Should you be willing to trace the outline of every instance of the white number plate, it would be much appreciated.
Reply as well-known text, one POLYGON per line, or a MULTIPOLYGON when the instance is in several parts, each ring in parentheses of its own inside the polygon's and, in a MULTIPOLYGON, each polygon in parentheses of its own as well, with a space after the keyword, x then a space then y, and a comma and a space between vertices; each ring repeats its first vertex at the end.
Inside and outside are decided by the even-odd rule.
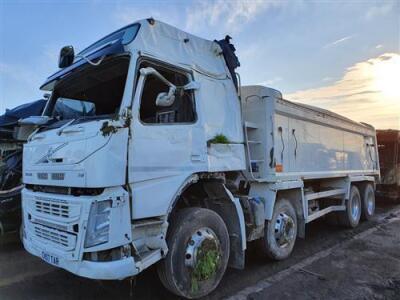
POLYGON ((42 259, 48 263, 56 266, 59 266, 59 258, 55 256, 43 251, 41 257, 42 255, 42 259))

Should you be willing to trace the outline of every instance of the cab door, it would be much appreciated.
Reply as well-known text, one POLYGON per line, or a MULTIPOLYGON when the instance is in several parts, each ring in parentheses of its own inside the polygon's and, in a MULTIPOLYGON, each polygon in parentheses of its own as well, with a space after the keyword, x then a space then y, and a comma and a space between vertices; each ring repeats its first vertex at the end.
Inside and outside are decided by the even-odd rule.
MULTIPOLYGON (((129 150, 129 167, 128 174, 132 192, 132 215, 134 219, 165 215, 170 207, 172 202, 182 184, 194 173, 206 170, 206 143, 204 134, 197 116, 195 101, 196 92, 192 91, 185 91, 178 88, 175 94, 175 102, 168 106, 156 106, 156 100, 160 93, 168 92, 168 87, 162 80, 151 75, 145 76, 140 74, 132 108, 131 135, 129 150)), ((179 87, 188 83, 191 79, 189 73, 170 67, 155 65, 148 63, 142 63, 139 69, 150 66, 154 68, 168 80, 179 87)))

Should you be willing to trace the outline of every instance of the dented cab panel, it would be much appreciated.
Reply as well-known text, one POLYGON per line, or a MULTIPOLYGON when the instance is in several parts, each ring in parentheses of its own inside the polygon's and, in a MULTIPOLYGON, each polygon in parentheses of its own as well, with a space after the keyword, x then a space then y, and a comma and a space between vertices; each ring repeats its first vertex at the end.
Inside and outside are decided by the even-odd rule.
POLYGON ((123 185, 125 182, 125 173, 127 150, 128 129, 123 127, 120 122, 111 120, 100 120, 71 126, 60 135, 56 132, 60 130, 58 129, 39 133, 40 137, 35 136, 33 141, 24 146, 24 156, 23 177, 24 183, 29 184, 81 187, 105 187, 123 185), (105 123, 110 124, 114 127, 114 132, 103 133, 102 129, 105 123), (109 176, 107 172, 112 172, 113 176, 109 176))

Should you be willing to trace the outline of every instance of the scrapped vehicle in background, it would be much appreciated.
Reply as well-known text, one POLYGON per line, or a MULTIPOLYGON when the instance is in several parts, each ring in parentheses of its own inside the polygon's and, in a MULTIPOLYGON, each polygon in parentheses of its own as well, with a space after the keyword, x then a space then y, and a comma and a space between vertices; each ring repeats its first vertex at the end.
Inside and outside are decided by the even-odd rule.
POLYGON ((0 237, 7 232, 17 231, 20 227, 21 223, 21 203, 22 177, 22 146, 28 136, 31 132, 27 132, 17 123, 20 119, 41 114, 47 101, 45 100, 38 100, 33 102, 21 105, 11 110, 6 110, 5 114, 0 116, 0 237))
POLYGON ((379 157, 380 166, 381 174, 381 179, 377 187, 377 196, 393 199, 400 199, 400 130, 393 130, 389 129, 387 130, 377 130, 377 134, 379 157))
MULTIPOLYGON (((21 120, 29 117, 41 115, 47 103, 47 100, 43 99, 24 104, 10 110, 7 109, 4 115, 0 116, 0 237, 6 233, 19 230, 22 221, 21 214, 21 191, 23 187, 22 178, 22 171, 23 145, 37 127, 20 123, 21 120)), ((73 108, 66 106, 59 102, 54 109, 55 115, 59 115, 73 116, 77 113, 73 108)), ((54 120, 58 120, 56 116, 54 120)))
POLYGON ((108 35, 76 55, 70 45, 60 51, 59 71, 48 78, 41 88, 53 92, 43 116, 22 120, 24 124, 38 127, 24 148, 23 167, 23 192, 24 246, 27 251, 49 263, 78 275, 94 279, 129 279, 157 263, 160 280, 171 292, 186 298, 200 298, 216 288, 228 266, 240 269, 245 265, 245 252, 248 242, 258 241, 260 253, 277 260, 286 259, 291 253, 297 237, 304 237, 306 224, 329 214, 344 226, 353 227, 372 216, 375 208, 374 187, 379 175, 376 133, 372 126, 356 122, 323 109, 284 100, 280 91, 261 86, 241 86, 235 71, 239 63, 229 37, 219 41, 205 40, 153 19, 137 22, 108 35), (76 114, 58 114, 55 108, 59 103, 76 109, 76 114))

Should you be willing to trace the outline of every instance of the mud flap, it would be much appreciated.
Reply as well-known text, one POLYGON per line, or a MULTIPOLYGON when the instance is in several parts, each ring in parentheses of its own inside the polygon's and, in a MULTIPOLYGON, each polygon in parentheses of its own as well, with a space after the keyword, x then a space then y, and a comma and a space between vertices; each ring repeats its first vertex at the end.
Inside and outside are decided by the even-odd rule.
POLYGON ((227 227, 230 238, 230 255, 228 265, 229 267, 237 269, 243 269, 245 264, 246 238, 244 216, 239 199, 234 197, 230 191, 222 184, 217 182, 211 182, 204 184, 204 189, 211 201, 207 202, 210 206, 209 208, 218 213, 224 221, 227 227))

